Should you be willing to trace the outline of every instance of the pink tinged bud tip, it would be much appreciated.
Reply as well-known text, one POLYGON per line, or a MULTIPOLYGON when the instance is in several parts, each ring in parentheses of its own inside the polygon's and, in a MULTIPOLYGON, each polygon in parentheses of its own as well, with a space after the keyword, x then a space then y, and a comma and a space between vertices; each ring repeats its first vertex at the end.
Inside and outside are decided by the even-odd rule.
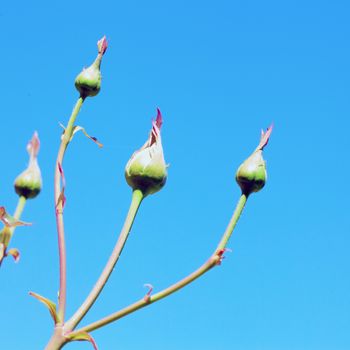
POLYGON ((157 110, 156 124, 159 129, 161 129, 161 128, 163 121, 162 115, 160 110, 158 107, 157 110))
POLYGON ((271 126, 267 128, 266 132, 263 131, 265 130, 261 130, 261 137, 260 142, 256 150, 263 150, 263 148, 267 145, 273 129, 273 124, 271 124, 271 126))
POLYGON ((39 152, 40 146, 40 141, 38 135, 39 134, 35 131, 32 137, 27 146, 27 150, 29 154, 31 157, 36 158, 39 152))
POLYGON ((159 136, 161 127, 163 123, 163 118, 161 112, 159 108, 157 108, 157 114, 156 119, 152 121, 152 129, 151 133, 150 146, 154 144, 159 136))
POLYGON ((98 53, 102 55, 106 52, 108 46, 108 42, 107 41, 106 36, 105 36, 97 42, 98 49, 98 53))

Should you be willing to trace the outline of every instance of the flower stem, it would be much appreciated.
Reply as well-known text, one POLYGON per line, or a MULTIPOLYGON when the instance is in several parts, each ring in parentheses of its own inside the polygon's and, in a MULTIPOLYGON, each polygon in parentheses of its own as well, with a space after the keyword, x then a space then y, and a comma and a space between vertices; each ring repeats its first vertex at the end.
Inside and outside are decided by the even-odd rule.
POLYGON ((236 206, 235 210, 227 227, 218 246, 216 251, 220 251, 226 248, 228 242, 237 223, 244 208, 247 201, 248 197, 246 194, 242 193, 238 202, 236 206))
MULTIPOLYGON (((16 220, 19 220, 22 214, 27 200, 24 196, 20 196, 18 200, 17 206, 15 211, 14 215, 13 215, 16 220)), ((12 228, 12 231, 14 231, 14 228, 12 228)))
MULTIPOLYGON (((10 242, 16 227, 5 227, 1 230, 0 235, 0 243, 2 243, 4 248, 2 249, 4 249, 3 253, 5 253, 8 246, 10 242)), ((13 215, 16 220, 19 220, 21 216, 25 206, 27 200, 24 196, 20 196, 18 200, 17 206, 14 215, 13 215)), ((0 266, 4 257, 5 256, 2 256, 0 260, 0 266)))
POLYGON ((73 110, 63 135, 59 149, 55 167, 54 184, 54 194, 56 217, 56 221, 58 237, 59 260, 60 276, 59 280, 60 285, 59 289, 58 314, 59 319, 64 322, 66 303, 66 255, 64 231, 63 210, 63 202, 61 196, 61 177, 60 168, 62 165, 66 149, 71 139, 73 131, 74 123, 84 101, 84 98, 80 96, 73 110))
POLYGON ((65 327, 66 331, 73 330, 83 318, 92 306, 96 300, 103 289, 109 278, 118 260, 125 245, 138 210, 144 196, 142 192, 137 189, 133 191, 132 198, 129 210, 123 227, 119 236, 118 240, 106 265, 104 269, 96 283, 90 293, 86 299, 80 307, 66 324, 65 327))
POLYGON ((144 297, 144 298, 128 306, 123 309, 104 318, 79 329, 72 333, 83 332, 90 332, 104 326, 138 310, 155 302, 164 298, 186 286, 213 268, 221 263, 223 253, 241 214, 245 206, 247 199, 247 195, 242 194, 231 219, 219 243, 217 248, 209 259, 199 268, 185 278, 153 295, 144 297))

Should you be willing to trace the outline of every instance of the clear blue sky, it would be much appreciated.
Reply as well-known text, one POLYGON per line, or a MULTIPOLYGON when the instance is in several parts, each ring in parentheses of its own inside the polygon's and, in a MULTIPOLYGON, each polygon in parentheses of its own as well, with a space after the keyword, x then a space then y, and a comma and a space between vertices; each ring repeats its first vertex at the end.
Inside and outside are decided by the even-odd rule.
MULTIPOLYGON (((22 256, 19 265, 7 260, 1 270, 1 301, 0 333, 2 349, 43 349, 52 332, 52 322, 45 307, 27 295, 30 290, 55 300, 58 287, 58 257, 53 202, 53 170, 61 131, 58 122, 66 123, 78 95, 74 87, 74 77, 95 58, 97 40, 105 34, 110 43, 102 65, 103 80, 101 93, 95 98, 87 100, 77 121, 104 144, 102 151, 81 134, 69 147, 64 166, 67 183, 66 232, 68 255, 68 315, 72 314, 84 299, 100 272, 113 246, 129 205, 130 190, 124 179, 124 167, 131 154, 145 142, 158 106, 164 115, 163 142, 166 160, 170 165, 168 182, 161 192, 145 200, 119 264, 103 293, 84 323, 94 321, 140 298, 145 292, 143 283, 152 283, 157 291, 194 270, 209 257, 225 228, 240 193, 234 179, 235 170, 257 145, 260 131, 274 121, 275 129, 264 154, 267 161, 269 180, 263 191, 251 197, 229 245, 232 251, 221 266, 178 293, 93 334, 100 349, 189 350, 233 349, 252 350, 350 350, 349 247, 349 184, 350 48, 349 1, 228 1, 72 1, 49 1, 3 2, 0 8, 1 66, 1 145, 0 203, 12 211, 18 200, 12 188, 14 179, 27 163, 26 144, 35 129, 39 132, 42 147, 39 157, 44 183, 42 194, 26 206, 23 219, 35 223, 31 228, 18 228, 11 245, 20 249, 22 256)), ((73 343, 67 349, 90 349, 89 343, 73 343)))

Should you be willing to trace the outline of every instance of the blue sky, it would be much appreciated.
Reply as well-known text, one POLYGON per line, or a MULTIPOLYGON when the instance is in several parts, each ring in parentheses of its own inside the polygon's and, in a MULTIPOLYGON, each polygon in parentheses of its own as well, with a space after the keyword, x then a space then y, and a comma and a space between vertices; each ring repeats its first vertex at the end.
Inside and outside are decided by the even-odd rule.
MULTIPOLYGON (((105 34, 110 44, 102 65, 103 82, 100 95, 86 101, 76 122, 105 144, 102 150, 80 134, 69 147, 64 165, 67 184, 67 204, 65 213, 68 265, 68 315, 72 314, 85 298, 105 263, 122 225, 130 200, 130 190, 124 179, 124 166, 133 152, 145 142, 158 106, 164 115, 163 144, 166 160, 170 164, 168 181, 164 189, 144 201, 121 259, 101 297, 83 322, 87 324, 137 300, 145 293, 143 283, 152 283, 157 291, 185 276, 201 265, 213 251, 224 230, 240 194, 234 179, 235 170, 258 144, 260 129, 274 122, 275 128, 264 154, 268 168, 268 182, 263 191, 251 197, 229 245, 232 250, 222 265, 176 294, 151 306, 93 333, 100 349, 205 350, 216 348, 254 350, 344 350, 350 348, 349 256, 350 226, 346 215, 348 204, 350 84, 349 5, 347 1, 159 1, 97 1, 50 1, 4 2, 0 8, 2 131, 2 170, 0 178, 0 202, 12 212, 18 200, 12 188, 14 179, 27 163, 26 144, 35 129, 42 140, 39 158, 45 187, 39 197, 28 203, 22 218, 35 224, 31 227, 17 229, 11 245, 20 249, 22 256, 18 265, 8 259, 1 269, 1 314, 0 323, 2 346, 7 349, 43 349, 52 331, 52 322, 46 309, 27 294, 31 290, 55 300, 58 287, 58 263, 53 198, 53 171, 61 131, 58 122, 66 123, 78 95, 74 87, 74 77, 95 58, 97 40, 105 34)), ((89 349, 88 343, 71 343, 66 349, 89 349)))

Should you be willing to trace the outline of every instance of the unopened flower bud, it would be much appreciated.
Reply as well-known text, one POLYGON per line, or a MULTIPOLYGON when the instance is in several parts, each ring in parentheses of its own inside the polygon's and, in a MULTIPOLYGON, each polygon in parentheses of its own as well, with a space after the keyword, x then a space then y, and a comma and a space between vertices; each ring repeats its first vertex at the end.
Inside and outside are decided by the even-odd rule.
POLYGON ((165 184, 167 177, 167 167, 165 163, 161 139, 160 130, 162 123, 162 118, 159 108, 156 120, 152 124, 152 129, 149 138, 142 148, 134 153, 128 162, 125 169, 125 175, 127 183, 135 190, 138 189, 142 191, 144 195, 152 194, 160 190, 165 184))
POLYGON ((253 153, 240 165, 236 173, 236 180, 242 191, 247 196, 254 192, 260 191, 265 185, 267 179, 266 164, 263 158, 262 153, 263 149, 267 144, 272 131, 272 126, 267 129, 266 133, 262 131, 260 143, 253 153))
POLYGON ((98 54, 95 60, 91 66, 87 68, 84 68, 82 72, 76 77, 75 82, 75 86, 79 92, 82 97, 91 97, 96 95, 99 93, 101 86, 101 76, 100 67, 103 56, 107 49, 107 41, 105 36, 97 42, 98 50, 98 54))
POLYGON ((28 199, 33 198, 37 196, 41 190, 42 186, 42 181, 40 169, 38 165, 37 157, 40 146, 40 142, 36 131, 27 146, 27 150, 30 156, 28 168, 18 176, 15 181, 14 185, 16 193, 20 196, 23 196, 28 199))

